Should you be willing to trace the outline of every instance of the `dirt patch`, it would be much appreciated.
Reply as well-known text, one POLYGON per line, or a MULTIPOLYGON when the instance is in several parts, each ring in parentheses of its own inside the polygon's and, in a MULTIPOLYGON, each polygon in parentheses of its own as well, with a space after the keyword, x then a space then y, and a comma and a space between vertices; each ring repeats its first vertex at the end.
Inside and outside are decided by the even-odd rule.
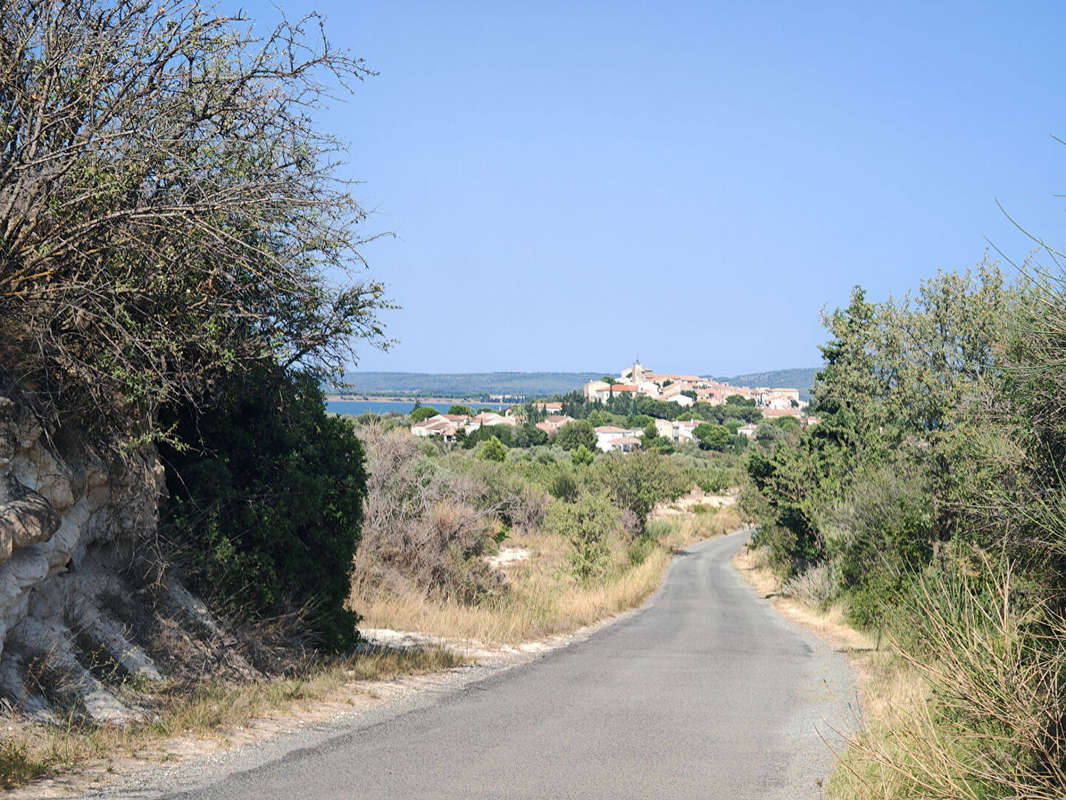
POLYGON ((654 508, 651 517, 656 518, 667 518, 687 515, 696 513, 696 508, 701 507, 705 510, 715 510, 736 505, 737 497, 731 494, 713 494, 705 492, 697 487, 685 495, 667 503, 660 503, 654 508))
POLYGON ((489 566, 495 569, 500 569, 504 570, 520 562, 528 560, 531 554, 529 549, 522 547, 505 547, 500 549, 496 555, 490 556, 485 559, 489 566))

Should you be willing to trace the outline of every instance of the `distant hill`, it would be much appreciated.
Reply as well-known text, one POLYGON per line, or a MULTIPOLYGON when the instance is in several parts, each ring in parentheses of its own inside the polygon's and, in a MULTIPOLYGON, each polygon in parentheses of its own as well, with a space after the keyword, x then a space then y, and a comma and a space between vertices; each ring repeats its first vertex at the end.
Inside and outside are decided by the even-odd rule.
POLYGON ((466 373, 356 372, 345 376, 343 381, 351 386, 342 389, 345 393, 364 395, 393 395, 430 397, 435 396, 476 397, 492 394, 516 394, 533 397, 563 394, 578 389, 588 381, 600 378, 605 372, 512 372, 466 373))
POLYGON ((809 401, 816 374, 820 368, 794 368, 788 369, 740 375, 727 378, 715 378, 721 381, 740 386, 760 386, 772 388, 799 388, 801 399, 809 401))
MULTIPOLYGON (((610 370, 597 372, 509 372, 463 373, 366 372, 354 372, 345 376, 343 382, 350 385, 339 389, 346 394, 418 397, 479 397, 494 394, 523 395, 530 398, 563 394, 578 389, 586 383, 610 373, 610 370)), ((804 369, 790 369, 740 375, 728 378, 716 378, 737 385, 799 388, 802 399, 809 399, 816 368, 804 369)))

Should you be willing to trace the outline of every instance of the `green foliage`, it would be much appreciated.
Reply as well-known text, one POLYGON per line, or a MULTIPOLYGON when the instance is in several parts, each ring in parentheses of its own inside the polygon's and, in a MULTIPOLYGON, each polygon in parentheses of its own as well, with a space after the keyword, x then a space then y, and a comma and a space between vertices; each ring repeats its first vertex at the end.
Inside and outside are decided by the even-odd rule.
POLYGON ((560 471, 552 479, 548 489, 550 494, 557 499, 572 503, 577 497, 580 489, 580 485, 573 475, 573 474, 567 471, 560 471))
POLYGON ((440 413, 437 409, 431 406, 423 406, 419 405, 412 410, 408 416, 412 424, 423 422, 427 419, 436 416, 440 413))
POLYGON ((644 534, 648 516, 655 504, 662 501, 676 498, 685 492, 691 484, 684 471, 668 458, 656 453, 639 451, 629 454, 609 453, 599 459, 590 472, 589 480, 591 485, 597 487, 611 497, 620 508, 634 515, 637 534, 644 534))
POLYGON ((572 463, 576 466, 587 466, 593 463, 595 457, 593 451, 588 448, 583 444, 571 451, 571 457, 572 463))
POLYGON ((472 432, 466 433, 462 441, 462 446, 466 449, 473 449, 480 443, 495 439, 508 447, 512 446, 514 438, 514 434, 509 426, 502 425, 485 426, 484 424, 472 432))
POLYGON ((596 448, 597 437, 592 425, 582 419, 569 422, 559 429, 554 438, 554 443, 563 449, 569 451, 583 446, 590 451, 596 448))
POLYGON ((572 502, 553 502, 547 518, 548 529, 571 544, 571 567, 575 576, 582 580, 588 580, 604 573, 607 567, 609 552, 609 537, 619 526, 618 510, 604 493, 583 492, 572 502))
POLYGON ((359 541, 366 481, 363 449, 348 422, 325 413, 322 395, 314 377, 261 371, 253 379, 232 383, 219 406, 199 414, 188 408, 166 415, 164 420, 177 426, 178 436, 195 446, 185 449, 163 448, 169 498, 163 506, 164 529, 186 567, 196 591, 226 615, 262 619, 303 609, 310 611, 306 632, 325 647, 342 648, 354 642, 356 615, 343 607, 348 596, 353 554, 359 541))
POLYGON ((498 462, 506 461, 508 449, 499 439, 494 436, 484 441, 479 451, 479 456, 483 459, 498 462))
POLYGON ((533 423, 527 422, 517 427, 514 432, 512 439, 512 446, 523 448, 535 447, 547 443, 549 437, 546 432, 538 428, 533 423))
POLYGON ((707 423, 702 423, 696 427, 693 433, 701 448, 722 452, 731 448, 733 440, 733 434, 726 426, 707 423))
POLYGON ((25 742, 16 741, 13 737, 0 742, 0 788, 9 789, 30 781, 48 773, 52 766, 49 761, 32 757, 25 742))
POLYGON ((453 404, 449 409, 447 413, 450 415, 474 417, 474 411, 470 406, 457 404, 453 404))
MULTIPOLYGON (((967 510, 979 504, 977 483, 990 475, 986 465, 995 461, 991 453, 978 453, 989 437, 976 401, 981 395, 994 391, 1005 366, 998 340, 1020 296, 1017 289, 1006 286, 997 267, 984 261, 973 271, 939 274, 912 296, 879 304, 870 303, 861 289, 854 289, 848 306, 823 317, 831 338, 822 348, 826 365, 818 375, 814 405, 821 422, 812 429, 768 439, 777 445, 770 455, 752 455, 747 464, 752 479, 765 501, 756 540, 766 545, 776 568, 787 574, 829 560, 836 589, 850 598, 853 620, 869 625, 897 600, 907 577, 931 559, 937 542, 972 537, 980 530, 967 510)), ((759 438, 767 439, 773 429, 767 423, 758 427, 759 438)))

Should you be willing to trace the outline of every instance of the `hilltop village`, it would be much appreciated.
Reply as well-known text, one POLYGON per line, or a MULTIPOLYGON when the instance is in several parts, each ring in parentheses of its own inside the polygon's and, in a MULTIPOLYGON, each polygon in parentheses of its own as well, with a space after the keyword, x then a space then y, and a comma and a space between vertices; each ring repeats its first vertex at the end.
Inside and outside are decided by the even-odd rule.
MULTIPOLYGON (((740 403, 753 409, 763 418, 793 417, 803 426, 816 425, 817 419, 806 415, 807 402, 800 399, 798 388, 778 388, 737 386, 694 375, 653 373, 638 361, 622 371, 616 379, 610 376, 588 382, 576 393, 577 399, 591 406, 613 409, 619 404, 641 407, 640 399, 662 403, 676 404, 679 408, 662 419, 651 413, 656 436, 674 442, 696 444, 696 429, 706 421, 695 413, 684 411, 700 405, 721 406, 727 403, 740 403)), ((477 414, 435 414, 415 423, 409 430, 418 437, 439 437, 446 442, 470 435, 483 428, 502 426, 513 428, 532 422, 538 430, 551 437, 577 418, 564 412, 575 400, 568 395, 568 399, 542 400, 511 407, 502 413, 483 409, 477 414)), ((642 441, 651 431, 647 426, 634 428, 605 424, 595 426, 596 447, 603 452, 629 452, 642 447, 642 441)), ((737 428, 736 435, 754 438, 758 425, 751 421, 737 428)))

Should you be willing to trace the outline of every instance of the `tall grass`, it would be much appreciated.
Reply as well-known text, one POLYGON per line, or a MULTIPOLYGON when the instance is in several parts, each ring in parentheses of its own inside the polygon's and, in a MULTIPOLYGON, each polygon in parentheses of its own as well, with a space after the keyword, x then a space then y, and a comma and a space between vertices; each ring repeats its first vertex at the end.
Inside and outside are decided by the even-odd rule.
POLYGON ((1016 581, 1009 566, 994 566, 988 558, 980 558, 974 566, 941 570, 919 578, 901 609, 907 624, 898 642, 899 659, 892 667, 897 683, 913 687, 903 703, 883 705, 849 746, 831 785, 833 795, 842 798, 930 798, 960 800, 1015 798, 1046 800, 1066 797, 1066 620, 1043 605, 1016 597, 1016 581))

